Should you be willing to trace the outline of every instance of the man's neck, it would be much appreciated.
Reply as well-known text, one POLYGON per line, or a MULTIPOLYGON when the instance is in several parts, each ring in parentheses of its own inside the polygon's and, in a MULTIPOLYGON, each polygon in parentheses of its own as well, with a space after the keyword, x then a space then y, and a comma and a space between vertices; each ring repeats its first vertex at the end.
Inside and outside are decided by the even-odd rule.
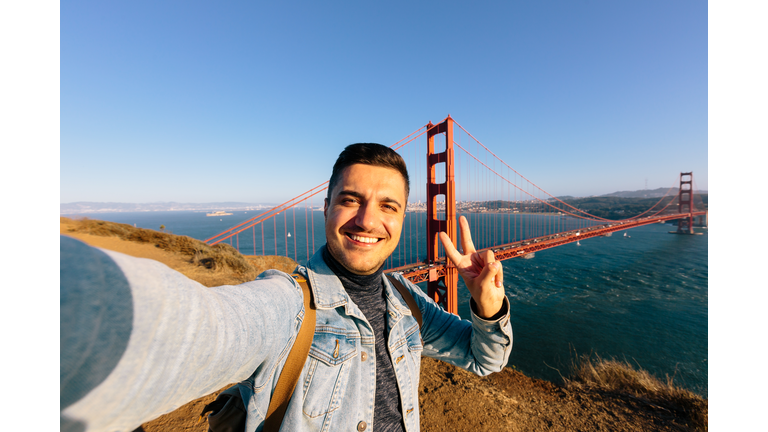
POLYGON ((377 280, 380 280, 383 273, 383 265, 375 272, 369 275, 360 275, 353 273, 347 269, 332 256, 327 247, 323 247, 322 255, 324 260, 328 266, 342 281, 346 280, 360 287, 366 287, 374 285, 377 280))

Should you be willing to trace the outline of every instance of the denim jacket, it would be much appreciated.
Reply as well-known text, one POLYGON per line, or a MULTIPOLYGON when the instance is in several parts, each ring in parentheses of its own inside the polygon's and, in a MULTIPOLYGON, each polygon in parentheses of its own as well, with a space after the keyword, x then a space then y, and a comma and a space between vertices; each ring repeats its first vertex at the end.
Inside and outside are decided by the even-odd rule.
MULTIPOLYGON (((133 430, 137 426, 236 381, 247 410, 246 432, 261 431, 271 395, 304 316, 301 287, 287 274, 273 270, 264 271, 256 280, 238 285, 207 288, 156 261, 130 257, 119 253, 93 248, 62 236, 61 263, 61 430, 133 430), (128 316, 105 327, 104 317, 128 316)), ((307 265, 296 269, 309 280, 316 308, 316 329, 310 352, 285 415, 282 430, 303 431, 368 430, 374 426, 375 370, 374 340, 370 325, 322 259, 322 253, 316 253, 307 265)), ((407 431, 419 431, 418 393, 421 355, 435 357, 483 376, 502 369, 511 353, 512 337, 509 314, 490 322, 473 315, 470 323, 444 311, 417 287, 399 275, 394 275, 410 290, 421 311, 423 322, 421 331, 404 300, 383 274, 387 307, 388 344, 401 398, 403 415, 407 431)))
MULTIPOLYGON (((371 327, 357 306, 352 302, 339 281, 318 252, 311 259, 307 267, 299 266, 298 272, 309 279, 317 311, 316 328, 309 355, 283 420, 282 430, 301 431, 364 430, 374 425, 375 372, 375 346, 371 327)), ((418 288, 397 273, 397 278, 410 290, 421 312, 423 321, 421 331, 408 306, 400 294, 383 274, 387 312, 388 345, 402 403, 401 409, 407 431, 419 431, 419 411, 418 396, 421 355, 435 357, 480 375, 500 371, 508 360, 513 342, 509 314, 495 321, 486 321, 473 314, 472 322, 461 320, 456 316, 446 312, 418 288)), ((248 411, 246 431, 260 430, 278 374, 257 370, 250 378, 240 384, 240 391, 248 411)), ((295 284, 294 289, 301 290, 290 277, 274 270, 263 273, 262 277, 283 277, 295 284)), ((282 352, 277 361, 282 369, 286 357, 282 352)), ((298 322, 304 311, 297 315, 298 322)), ((508 299, 504 307, 509 308, 508 299)))

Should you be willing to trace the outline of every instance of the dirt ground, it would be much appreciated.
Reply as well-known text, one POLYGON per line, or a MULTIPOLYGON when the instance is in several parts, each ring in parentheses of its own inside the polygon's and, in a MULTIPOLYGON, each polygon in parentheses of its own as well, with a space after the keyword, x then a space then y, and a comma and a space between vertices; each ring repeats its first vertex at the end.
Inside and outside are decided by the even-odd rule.
POLYGON ((692 431, 675 415, 663 408, 626 396, 606 394, 591 391, 571 390, 553 383, 528 377, 510 368, 486 377, 478 377, 468 372, 434 359, 423 359, 420 387, 421 431, 432 432, 449 430, 460 431, 601 431, 629 432, 650 431, 692 431))
MULTIPOLYGON (((558 384, 528 377, 510 367, 487 377, 480 377, 437 360, 423 358, 420 389, 421 430, 426 432, 449 431, 603 431, 629 432, 652 431, 690 431, 683 419, 666 409, 643 400, 626 395, 610 394, 594 391, 574 390, 558 384)), ((149 244, 139 244, 112 237, 103 237, 73 232, 62 222, 61 233, 77 238, 91 245, 140 257, 155 259, 208 286, 228 284, 227 277, 214 274, 213 270, 191 264, 189 257, 161 250, 149 244)), ((192 401, 176 410, 144 424, 135 431, 156 432, 207 431, 207 421, 198 419, 204 405, 216 399, 217 393, 192 401)), ((282 257, 263 258, 255 257, 251 260, 264 268, 282 267, 283 271, 292 271, 292 260, 282 257)))
MULTIPOLYGON (((668 431, 692 431, 681 420, 665 409, 631 397, 570 390, 549 382, 531 378, 509 368, 487 377, 478 377, 464 370, 431 358, 423 358, 420 391, 421 430, 425 432, 461 431, 473 432, 508 431, 513 432, 546 431, 580 432, 595 431, 628 432, 668 431)), ((191 402, 170 413, 144 424, 134 432, 188 431, 207 432, 207 421, 199 421, 199 415, 205 405, 215 399, 219 392, 191 402)))

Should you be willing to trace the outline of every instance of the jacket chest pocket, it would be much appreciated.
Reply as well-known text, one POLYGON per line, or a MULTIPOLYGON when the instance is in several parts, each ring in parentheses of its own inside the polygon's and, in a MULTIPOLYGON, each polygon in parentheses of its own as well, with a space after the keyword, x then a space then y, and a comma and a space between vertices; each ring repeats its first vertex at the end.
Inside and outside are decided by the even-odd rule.
POLYGON ((405 332, 405 351, 403 356, 406 360, 410 377, 411 377, 412 393, 418 402, 418 389, 420 373, 420 362, 423 349, 423 344, 418 326, 414 321, 414 325, 405 332))
POLYGON ((420 356, 423 349, 423 344, 420 331, 418 325, 414 325, 408 329, 405 333, 406 343, 409 351, 415 355, 420 356))
POLYGON ((308 359, 309 366, 303 388, 304 394, 303 413, 309 417, 314 418, 322 416, 339 408, 349 375, 350 360, 354 358, 358 351, 359 339, 347 335, 337 329, 318 328, 315 333, 308 359))
POLYGON ((405 344, 406 354, 416 361, 418 367, 418 359, 420 359, 423 349, 423 343, 418 325, 415 323, 405 331, 403 337, 398 344, 399 347, 405 344))

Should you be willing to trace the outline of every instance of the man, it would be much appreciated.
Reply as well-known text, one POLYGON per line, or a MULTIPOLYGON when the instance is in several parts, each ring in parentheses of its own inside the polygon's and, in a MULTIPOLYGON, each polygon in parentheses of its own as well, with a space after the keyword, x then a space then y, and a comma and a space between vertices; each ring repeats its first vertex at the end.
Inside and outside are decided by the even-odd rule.
MULTIPOLYGON (((402 158, 392 150, 379 144, 357 144, 346 147, 334 165, 324 209, 326 244, 297 272, 309 279, 316 310, 316 329, 309 354, 283 419, 282 430, 299 431, 373 430, 378 431, 419 431, 418 386, 421 354, 435 357, 482 375, 501 370, 509 358, 512 341, 508 302, 502 284, 503 272, 491 253, 476 253, 465 218, 460 220, 463 253, 457 251, 446 234, 440 234, 448 256, 458 268, 472 296, 472 322, 463 321, 441 309, 417 287, 399 275, 395 277, 409 289, 423 318, 420 329, 404 300, 382 273, 384 263, 399 242, 409 190, 408 174, 402 158)), ((61 267, 62 302, 61 387, 62 430, 130 430, 189 401, 236 382, 247 412, 246 432, 262 429, 270 397, 304 316, 301 289, 290 276, 270 269, 253 282, 207 289, 160 264, 92 248, 62 236, 61 267)))

